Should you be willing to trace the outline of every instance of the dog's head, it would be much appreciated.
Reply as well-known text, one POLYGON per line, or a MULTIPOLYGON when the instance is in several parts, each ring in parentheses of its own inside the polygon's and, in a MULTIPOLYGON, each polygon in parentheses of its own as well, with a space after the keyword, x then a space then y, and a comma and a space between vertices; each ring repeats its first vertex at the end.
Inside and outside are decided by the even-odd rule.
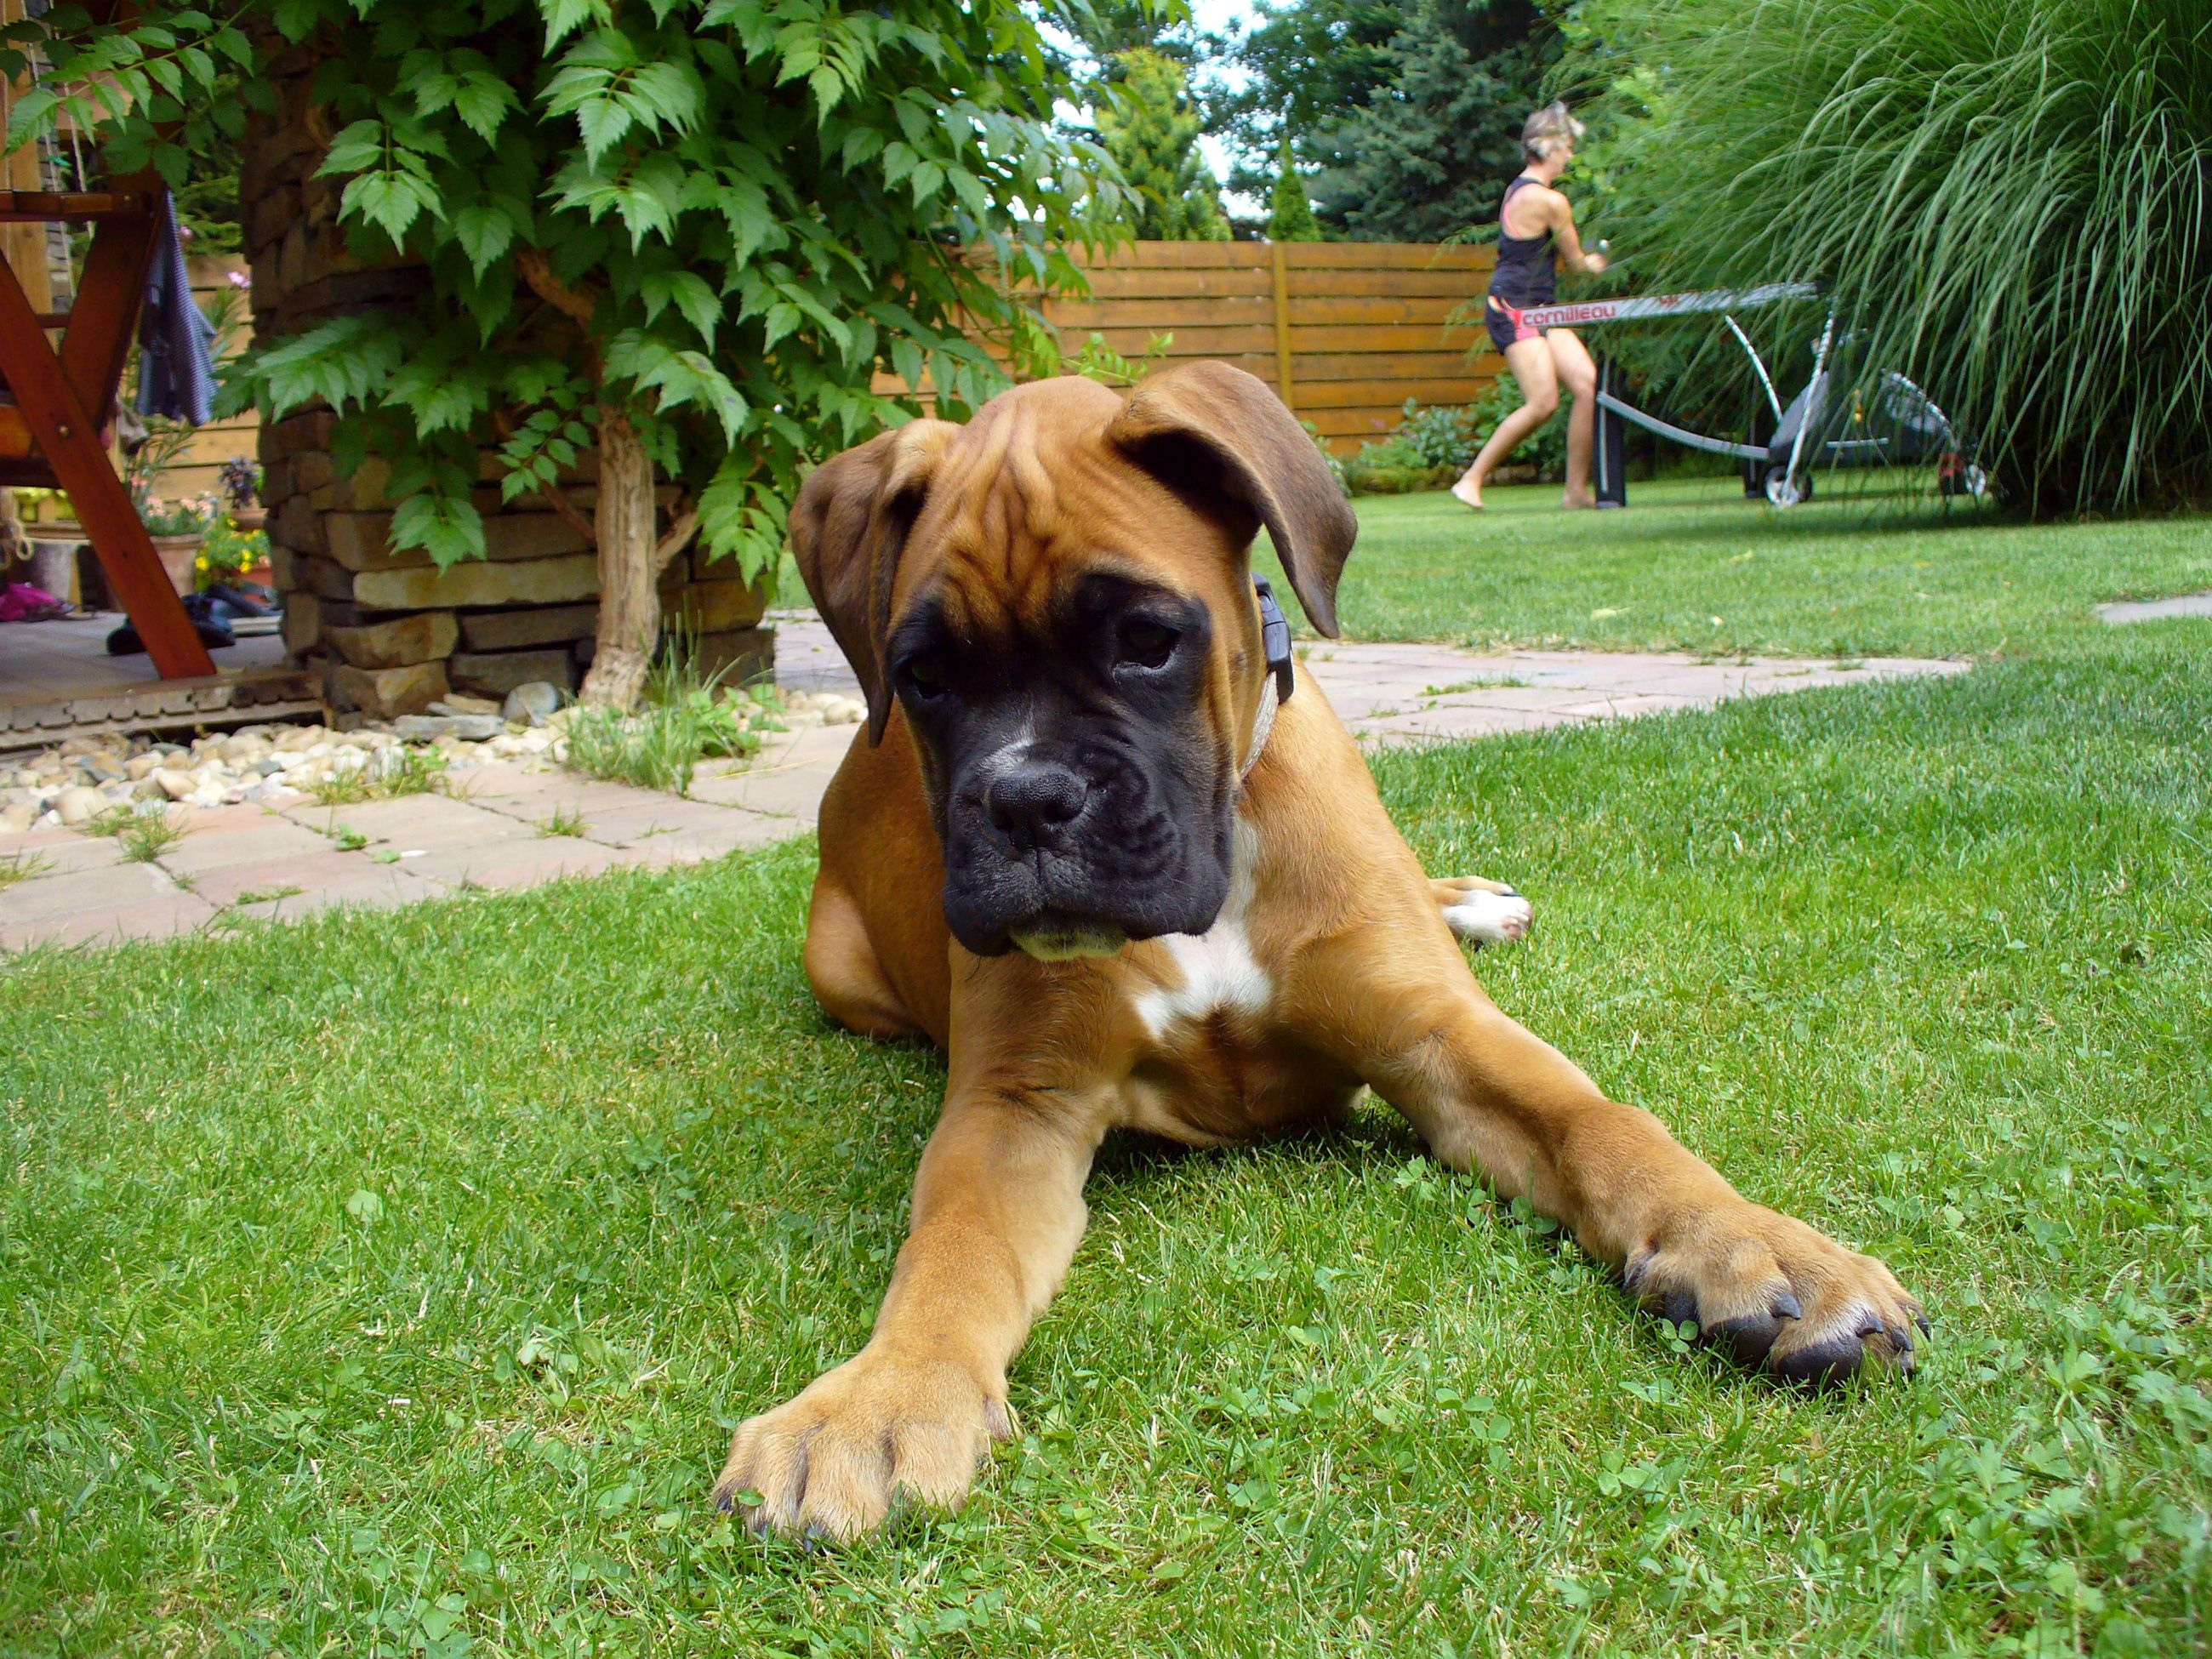
POLYGON ((880 741, 896 701, 914 735, 946 865, 945 915, 956 938, 980 955, 1020 946, 1040 957, 1110 952, 1127 939, 1206 930, 1228 893, 1235 799, 1266 672, 1248 556, 1264 524, 1309 619, 1334 637, 1335 586, 1358 526, 1313 443, 1263 382, 1229 365, 1200 362, 1156 375, 1127 398, 1081 378, 1037 381, 994 398, 966 426, 920 419, 831 459, 808 478, 791 512, 792 542, 805 583, 863 685, 872 742, 880 741))

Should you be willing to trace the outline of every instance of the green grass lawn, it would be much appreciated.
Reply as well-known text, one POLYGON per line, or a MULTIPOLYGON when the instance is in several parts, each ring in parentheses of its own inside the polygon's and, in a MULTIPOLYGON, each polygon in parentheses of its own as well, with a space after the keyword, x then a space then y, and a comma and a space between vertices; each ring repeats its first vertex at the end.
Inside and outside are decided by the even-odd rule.
POLYGON ((1987 655, 2044 648, 2094 626, 2094 604, 2212 587, 2212 536, 2201 519, 2145 519, 2039 526, 2003 523, 1995 512, 1962 502, 1946 510, 1860 475, 1821 475, 1822 495, 1786 514, 1746 502, 1735 479, 1676 479, 1632 486, 1627 510, 1564 514, 1556 485, 1496 489, 1479 517, 1444 492, 1360 500, 1361 535, 1349 567, 1340 611, 1346 632, 1355 638, 1444 640, 1475 644, 1819 655, 1987 655))
MULTIPOLYGON (((2212 1641, 2212 678, 2203 623, 2092 631, 2014 611, 1953 635, 1894 599, 1854 650, 1992 650, 2002 636, 2041 641, 1953 680, 1808 693, 1716 711, 1383 757, 1383 792, 1430 867, 1510 877, 1538 903, 1534 940, 1479 959, 1492 993, 1622 1097, 1650 1105, 1748 1191, 1885 1255, 1937 1322, 1920 1376, 1806 1398, 1747 1376, 1641 1316, 1571 1246, 1437 1168, 1380 1108, 1337 1137, 1218 1155, 1110 1146, 1071 1279, 1011 1376, 1022 1437, 1000 1452, 969 1508, 835 1553, 752 1540, 704 1506, 731 1428, 865 1340, 944 1077, 934 1056, 837 1035, 811 1006, 799 965, 810 844, 658 878, 626 876, 157 946, 0 964, 0 1652, 1424 1655, 1681 1652, 2190 1654, 2212 1641)), ((2074 599, 2191 585, 2207 532, 2155 524, 2043 532, 1835 530, 1847 548, 1905 534, 2074 599)), ((1374 503, 1346 608, 1414 532, 1419 501, 1374 503)), ((1762 557, 1844 558, 1791 523, 1747 542, 1762 557)), ((1531 586, 1513 602, 1516 639, 1584 603, 1531 586)), ((1648 547, 1646 586, 1717 550, 1696 538, 1648 547)), ((1777 630, 1790 610, 1778 581, 1757 588, 1777 630)))

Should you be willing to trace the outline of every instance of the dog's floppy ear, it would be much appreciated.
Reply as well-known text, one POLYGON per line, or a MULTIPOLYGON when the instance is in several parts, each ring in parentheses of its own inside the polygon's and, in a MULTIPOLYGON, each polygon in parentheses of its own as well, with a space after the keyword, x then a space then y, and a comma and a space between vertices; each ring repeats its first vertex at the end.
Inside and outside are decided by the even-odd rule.
POLYGON ((957 427, 939 420, 915 420, 836 456, 817 468, 801 488, 788 517, 793 555, 805 586, 860 683, 868 708, 870 742, 880 742, 892 702, 884 658, 896 574, 907 538, 925 502, 939 456, 957 427))
POLYGON ((1223 501, 1234 511, 1239 533, 1247 538, 1263 522, 1307 617, 1316 629, 1330 638, 1339 635, 1334 598, 1341 569, 1357 536, 1357 519, 1313 441, 1264 381, 1227 363, 1200 360, 1160 373, 1138 386, 1107 432, 1107 439, 1171 487, 1201 504, 1223 501))

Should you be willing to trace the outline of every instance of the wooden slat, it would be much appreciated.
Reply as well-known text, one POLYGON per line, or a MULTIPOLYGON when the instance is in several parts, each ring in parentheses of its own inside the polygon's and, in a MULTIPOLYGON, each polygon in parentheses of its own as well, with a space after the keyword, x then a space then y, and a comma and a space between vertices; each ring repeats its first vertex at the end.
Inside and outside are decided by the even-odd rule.
POLYGON ((60 220, 76 223, 142 215, 149 210, 149 193, 143 189, 95 192, 58 192, 38 191, 0 191, 0 222, 27 222, 60 220))
POLYGON ((1292 347, 1297 355, 1318 354, 1395 352, 1426 353, 1455 349, 1464 350, 1485 337, 1466 328, 1444 329, 1433 325, 1416 325, 1401 326, 1367 325, 1292 327, 1292 347))
POLYGON ((1354 270, 1455 268, 1486 270, 1495 263, 1493 247, 1437 244, 1294 243, 1285 246, 1286 261, 1293 270, 1326 268, 1354 270))
MULTIPOLYGON (((1156 331, 1178 328, 1274 325, 1273 300, 1261 295, 1170 300, 1053 301, 1043 308, 1046 320, 1062 330, 1133 328, 1156 331)), ((1479 326, 1470 295, 1306 297, 1294 298, 1289 312, 1293 331, 1327 326, 1420 326, 1437 331, 1450 324, 1470 332, 1479 326)), ((1441 343, 1433 337, 1419 349, 1437 349, 1441 343)))
POLYGON ((1443 296, 1462 301, 1480 298, 1486 290, 1490 272, 1455 269, 1413 270, 1391 268, 1378 270, 1295 269, 1289 272, 1289 293, 1295 298, 1369 296, 1443 296))
POLYGON ((1201 295, 1267 295, 1272 289, 1271 272, 1264 266, 1229 269, 1197 269, 1111 268, 1088 271, 1091 299, 1182 299, 1201 295))
POLYGON ((1486 349, 1471 360, 1463 349, 1450 348, 1431 351, 1395 351, 1386 353, 1297 354, 1293 356, 1291 374, 1298 384, 1371 378, 1382 374, 1437 380, 1456 377, 1486 381, 1504 370, 1503 358, 1486 349))
POLYGON ((1294 325, 1314 326, 1370 325, 1395 325, 1421 324, 1440 326, 1467 303, 1466 299, 1443 296, 1343 297, 1310 295, 1299 299, 1293 310, 1294 325))
POLYGON ((168 479, 167 471, 215 465, 236 456, 253 457, 257 452, 258 422, 249 418, 233 418, 196 428, 177 459, 172 462, 155 493, 167 496, 187 493, 173 486, 168 479))
POLYGON ((1150 242, 1124 244, 1103 258, 1080 257, 1078 262, 1087 268, 1197 269, 1247 267, 1264 270, 1268 258, 1266 245, 1255 242, 1150 242))
POLYGON ((1063 345, 1072 355, 1093 331, 1100 334, 1109 348, 1135 358, 1143 358, 1152 338, 1164 331, 1173 334, 1166 353, 1169 357, 1211 356, 1236 357, 1249 355, 1272 358, 1274 348, 1273 329, 1269 325, 1252 326, 1207 327, 1178 326, 1171 330, 1120 327, 1068 329, 1062 331, 1063 345))
POLYGON ((1255 323, 1272 326, 1273 309, 1271 297, 1264 289, 1255 294, 1171 298, 1052 299, 1042 307, 1046 320, 1060 328, 1087 329, 1115 326, 1162 328, 1199 325, 1215 326, 1255 323))
POLYGON ((1443 379, 1371 379, 1359 381, 1297 382, 1299 412, 1326 408, 1401 407, 1408 398, 1429 404, 1456 404, 1471 401, 1488 381, 1474 376, 1455 376, 1443 379))
MULTIPOLYGON (((1046 320, 1060 328, 1146 327, 1155 330, 1182 326, 1220 326, 1254 323, 1273 325, 1273 300, 1264 293, 1249 295, 1200 296, 1186 299, 1054 299, 1042 307, 1046 320)), ((1480 296, 1462 293, 1416 295, 1294 295, 1290 317, 1293 326, 1426 324, 1439 326, 1463 309, 1471 314, 1480 296)))
POLYGON ((1275 347, 1275 390, 1285 405, 1294 411, 1298 407, 1290 337, 1287 271, 1282 244, 1273 246, 1271 282, 1273 311, 1272 322, 1275 347))
POLYGON ((1302 418, 1310 421, 1323 436, 1352 435, 1370 438, 1385 435, 1395 430, 1402 419, 1402 410, 1398 404, 1357 409, 1325 409, 1303 412, 1302 418))

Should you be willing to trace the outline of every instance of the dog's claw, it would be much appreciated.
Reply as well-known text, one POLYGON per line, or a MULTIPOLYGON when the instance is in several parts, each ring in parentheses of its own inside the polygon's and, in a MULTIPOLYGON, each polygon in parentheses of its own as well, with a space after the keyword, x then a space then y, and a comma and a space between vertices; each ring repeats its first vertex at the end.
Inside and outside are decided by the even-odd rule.
POLYGON ((1656 1253, 1647 1250, 1631 1258, 1623 1269, 1623 1287, 1632 1294, 1638 1292, 1656 1259, 1656 1253))
POLYGON ((1803 1316, 1802 1305, 1793 1291, 1785 1291, 1776 1297, 1772 1304, 1772 1311, 1777 1317, 1802 1322, 1803 1316))

